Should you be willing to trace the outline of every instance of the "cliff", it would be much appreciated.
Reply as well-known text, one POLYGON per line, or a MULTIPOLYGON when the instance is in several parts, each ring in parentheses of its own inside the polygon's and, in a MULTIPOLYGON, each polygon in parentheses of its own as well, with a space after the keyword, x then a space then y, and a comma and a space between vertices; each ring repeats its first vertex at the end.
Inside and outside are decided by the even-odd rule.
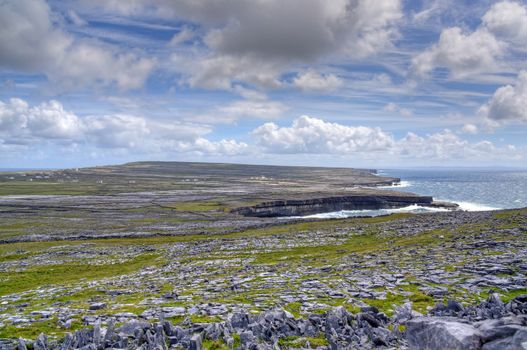
POLYGON ((373 193, 356 193, 343 196, 330 196, 324 197, 269 201, 250 206, 235 208, 231 212, 245 216, 260 217, 271 217, 300 216, 326 212, 345 210, 387 209, 404 207, 415 204, 425 206, 436 206, 431 196, 421 196, 405 193, 386 191, 378 191, 373 193))

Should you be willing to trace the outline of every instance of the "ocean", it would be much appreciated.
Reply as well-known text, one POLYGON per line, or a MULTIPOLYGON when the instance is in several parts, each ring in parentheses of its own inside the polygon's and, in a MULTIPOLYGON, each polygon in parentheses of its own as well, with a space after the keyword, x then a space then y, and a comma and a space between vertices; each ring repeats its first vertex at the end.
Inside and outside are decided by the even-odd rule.
MULTIPOLYGON (((527 170, 491 170, 469 169, 382 169, 378 171, 378 176, 390 176, 400 178, 402 182, 398 185, 381 187, 407 192, 411 192, 421 195, 430 195, 436 200, 454 202, 460 205, 461 210, 474 211, 527 207, 527 170)), ((318 214, 307 216, 318 218, 339 218, 359 216, 373 216, 384 215, 396 212, 420 212, 443 211, 445 209, 433 209, 414 206, 397 209, 369 210, 353 210, 318 214)))

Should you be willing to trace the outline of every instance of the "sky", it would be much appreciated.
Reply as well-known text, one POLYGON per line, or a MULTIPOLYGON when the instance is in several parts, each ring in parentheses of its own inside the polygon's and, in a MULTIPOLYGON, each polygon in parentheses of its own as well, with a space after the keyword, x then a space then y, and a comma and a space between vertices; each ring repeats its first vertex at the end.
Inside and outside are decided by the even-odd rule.
POLYGON ((72 0, 0 0, 0 168, 57 168, 112 164, 146 160, 228 162, 262 164, 373 167, 457 166, 526 167, 527 159, 527 1, 448 0, 72 0))

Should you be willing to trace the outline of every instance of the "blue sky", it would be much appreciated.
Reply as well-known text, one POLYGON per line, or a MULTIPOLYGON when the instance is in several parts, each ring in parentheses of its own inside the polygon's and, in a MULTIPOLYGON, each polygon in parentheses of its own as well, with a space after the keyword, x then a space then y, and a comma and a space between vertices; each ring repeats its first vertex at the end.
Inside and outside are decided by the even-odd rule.
POLYGON ((108 0, 6 0, 0 7, 0 167, 72 167, 142 160, 171 160, 382 167, 407 166, 526 166, 527 155, 527 3, 518 1, 388 0, 258 0, 136 0, 130 1, 108 0))

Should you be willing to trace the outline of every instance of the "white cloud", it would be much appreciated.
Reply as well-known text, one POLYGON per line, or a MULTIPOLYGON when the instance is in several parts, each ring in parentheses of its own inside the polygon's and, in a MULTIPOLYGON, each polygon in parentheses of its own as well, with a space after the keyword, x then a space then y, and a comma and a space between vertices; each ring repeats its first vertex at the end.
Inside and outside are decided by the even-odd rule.
POLYGON ((240 57, 224 55, 213 55, 206 57, 194 57, 182 56, 178 54, 172 54, 171 59, 174 69, 178 72, 185 75, 187 81, 191 87, 197 87, 209 89, 223 89, 228 90, 232 88, 234 82, 246 82, 257 85, 267 87, 280 87, 282 84, 279 80, 280 71, 285 68, 284 64, 279 63, 272 61, 260 61, 259 58, 246 56, 240 57))
POLYGON ((513 42, 516 45, 527 47, 527 8, 518 2, 512 1, 503 1, 493 5, 491 9, 484 15, 482 19, 485 27, 489 29, 496 36, 505 40, 513 42))
POLYGON ((443 67, 448 68, 454 78, 461 78, 472 74, 493 71, 497 70, 498 64, 497 59, 503 55, 505 47, 504 44, 499 41, 489 32, 485 29, 480 29, 472 33, 465 33, 458 27, 444 29, 441 34, 438 43, 412 59, 412 69, 413 73, 419 76, 423 76, 438 67, 443 67))
POLYGON ((13 98, 7 103, 0 101, 0 137, 4 138, 4 142, 16 144, 25 144, 30 142, 35 138, 58 139, 76 139, 81 133, 82 124, 77 116, 64 110, 61 104, 56 101, 51 101, 32 108, 23 100, 17 98, 13 98))
POLYGON ((489 101, 479 109, 479 114, 483 117, 486 124, 492 128, 507 122, 527 122, 527 71, 523 71, 519 73, 516 84, 503 86, 497 89, 489 101))
POLYGON ((462 127, 461 131, 464 133, 469 134, 477 134, 479 129, 478 130, 478 126, 473 124, 466 124, 462 127))
POLYGON ((204 114, 192 115, 187 119, 190 120, 213 124, 228 123, 233 123, 239 120, 253 118, 267 120, 277 119, 288 109, 285 105, 279 102, 267 100, 267 97, 250 90, 240 90, 241 94, 245 95, 248 99, 236 101, 223 106, 217 106, 204 114))
POLYGON ((82 39, 76 39, 62 30, 52 21, 53 15, 49 7, 44 0, 18 0, 0 2, 0 22, 2 26, 0 33, 0 67, 32 73, 43 73, 51 80, 67 88, 95 85, 115 85, 121 89, 138 88, 143 84, 154 66, 154 61, 147 58, 142 58, 133 53, 122 53, 114 47, 94 40, 82 39))
POLYGON ((350 127, 335 123, 329 123, 319 119, 306 116, 301 116, 293 121, 291 127, 280 127, 273 123, 267 123, 255 129, 252 134, 258 144, 268 151, 279 153, 349 153, 354 152, 377 151, 389 149, 394 142, 391 136, 383 132, 378 128, 372 128, 360 126, 356 127, 350 127))
POLYGON ((398 141, 391 135, 378 128, 374 128, 359 126, 347 126, 340 124, 326 122, 320 119, 304 116, 292 121, 291 127, 281 127, 273 123, 266 123, 252 131, 252 135, 265 152, 275 154, 320 154, 346 156, 356 158, 374 158, 378 161, 389 161, 409 159, 414 160, 435 161, 453 161, 457 160, 486 161, 493 159, 519 159, 526 156, 524 152, 517 150, 514 146, 496 147, 492 142, 485 140, 475 143, 462 139, 453 132, 447 129, 440 132, 425 136, 420 136, 414 133, 409 133, 398 141))
POLYGON ((385 105, 383 109, 386 111, 390 112, 394 112, 398 113, 404 117, 411 117, 413 114, 412 110, 407 108, 402 107, 395 103, 391 102, 386 105, 385 105))
POLYGON ((80 117, 64 109, 61 103, 57 101, 46 102, 32 108, 24 100, 13 98, 8 103, 0 102, 0 142, 2 148, 23 145, 30 147, 37 147, 42 144, 71 145, 83 144, 94 147, 112 149, 134 150, 136 152, 154 152, 159 153, 182 152, 196 152, 200 154, 217 154, 222 153, 227 155, 240 154, 250 151, 247 144, 231 140, 210 141, 202 136, 211 132, 209 128, 200 125, 170 121, 154 120, 132 115, 103 115, 80 117))
POLYGON ((408 133, 408 135, 397 143, 397 152, 401 158, 431 160, 439 160, 447 162, 452 162, 458 160, 472 162, 480 162, 514 160, 525 158, 527 154, 525 151, 518 150, 512 145, 507 145, 504 147, 498 147, 488 140, 472 143, 466 140, 462 139, 450 130, 447 129, 440 132, 424 137, 419 136, 413 133, 408 133))
POLYGON ((215 155, 224 155, 231 156, 245 154, 250 151, 250 147, 246 143, 242 142, 238 142, 234 140, 227 140, 223 139, 219 141, 210 141, 204 138, 199 138, 191 142, 181 142, 176 144, 175 147, 178 151, 183 152, 192 152, 200 154, 215 155))
POLYGON ((191 29, 187 27, 183 27, 178 33, 174 34, 172 38, 169 43, 169 46, 176 46, 186 42, 192 39, 196 36, 196 33, 191 29))
POLYGON ((311 69, 298 75, 293 81, 293 85, 302 90, 308 91, 312 91, 325 92, 333 91, 339 88, 343 85, 343 80, 333 74, 327 74, 323 75, 311 69))
POLYGON ((278 102, 263 100, 243 100, 241 101, 237 101, 224 107, 220 108, 221 113, 233 120, 235 120, 245 117, 265 119, 274 119, 282 115, 287 109, 282 103, 278 102))
POLYGON ((507 1, 502 1, 495 4, 483 15, 481 25, 472 32, 464 32, 460 27, 454 27, 443 29, 438 42, 413 58, 411 70, 414 75, 424 76, 435 69, 440 67, 448 69, 454 78, 462 78, 473 75, 491 73, 505 70, 508 62, 502 62, 504 58, 510 57, 511 51, 527 49, 527 7, 519 2, 507 1))

